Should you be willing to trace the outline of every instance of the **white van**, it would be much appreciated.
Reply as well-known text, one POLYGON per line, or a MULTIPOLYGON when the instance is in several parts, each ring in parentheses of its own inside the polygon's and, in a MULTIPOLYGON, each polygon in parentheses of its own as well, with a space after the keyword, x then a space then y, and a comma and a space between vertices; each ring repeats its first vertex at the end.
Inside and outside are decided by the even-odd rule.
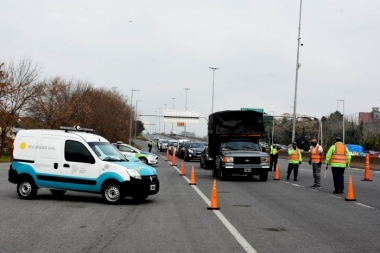
POLYGON ((129 162, 117 149, 117 148, 101 136, 90 133, 88 129, 61 127, 61 130, 21 130, 17 133, 14 143, 11 166, 9 172, 9 182, 17 184, 17 192, 21 199, 32 199, 37 193, 38 188, 48 188, 55 195, 62 195, 68 190, 102 194, 104 202, 111 204, 118 203, 123 200, 125 196, 129 196, 138 201, 142 201, 149 195, 157 194, 159 190, 159 182, 156 171, 153 167, 142 163, 129 162))

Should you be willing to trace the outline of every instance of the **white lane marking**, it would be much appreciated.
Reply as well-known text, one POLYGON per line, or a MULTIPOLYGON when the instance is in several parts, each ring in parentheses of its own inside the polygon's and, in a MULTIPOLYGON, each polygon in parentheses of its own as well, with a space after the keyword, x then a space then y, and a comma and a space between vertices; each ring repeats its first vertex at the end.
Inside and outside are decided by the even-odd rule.
POLYGON ((298 187, 304 187, 298 184, 295 184, 291 183, 291 185, 298 187))
MULTIPOLYGON (((213 210, 214 213, 219 219, 222 223, 227 229, 243 248, 246 252, 251 253, 257 253, 257 252, 249 243, 238 231, 225 217, 219 210, 213 210)), ((190 185, 206 203, 208 206, 211 202, 199 189, 196 185, 190 185)), ((182 177, 189 183, 191 182, 190 181, 186 176, 182 177)), ((174 169, 178 171, 180 174, 180 170, 175 166, 173 166, 174 169)))
POLYGON ((361 203, 355 202, 357 205, 368 208, 374 208, 372 207, 361 203))
POLYGON ((333 195, 328 194, 328 196, 335 198, 337 198, 341 199, 341 197, 333 195))

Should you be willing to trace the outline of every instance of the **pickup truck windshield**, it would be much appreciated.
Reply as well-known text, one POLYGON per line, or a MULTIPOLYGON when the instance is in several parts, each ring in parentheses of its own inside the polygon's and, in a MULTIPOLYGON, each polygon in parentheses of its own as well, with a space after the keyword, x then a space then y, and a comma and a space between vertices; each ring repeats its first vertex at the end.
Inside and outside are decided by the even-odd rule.
POLYGON ((221 151, 242 150, 259 151, 260 151, 260 148, 258 144, 252 141, 242 140, 228 140, 230 141, 223 142, 221 146, 221 151))

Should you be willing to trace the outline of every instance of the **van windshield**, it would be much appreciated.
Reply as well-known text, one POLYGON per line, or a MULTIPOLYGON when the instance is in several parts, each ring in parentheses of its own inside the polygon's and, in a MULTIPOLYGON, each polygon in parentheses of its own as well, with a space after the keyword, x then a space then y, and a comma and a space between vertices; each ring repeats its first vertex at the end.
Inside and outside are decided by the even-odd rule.
POLYGON ((89 144, 91 148, 100 159, 104 161, 127 161, 126 159, 119 151, 115 146, 109 143, 105 142, 90 142, 87 144, 89 144))

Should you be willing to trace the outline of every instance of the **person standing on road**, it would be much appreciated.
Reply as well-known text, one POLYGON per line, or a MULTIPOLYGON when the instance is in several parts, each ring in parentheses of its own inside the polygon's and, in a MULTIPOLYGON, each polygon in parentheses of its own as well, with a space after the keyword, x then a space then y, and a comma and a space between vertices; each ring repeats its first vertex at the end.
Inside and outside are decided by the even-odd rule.
POLYGON ((293 142, 293 143, 289 145, 288 152, 289 157, 288 158, 289 161, 287 175, 287 180, 289 180, 289 178, 293 169, 294 169, 294 181, 299 181, 297 180, 299 164, 303 163, 302 162, 302 156, 300 151, 297 147, 297 142, 293 142))
POLYGON ((277 167, 278 157, 278 153, 281 149, 281 148, 278 144, 272 143, 272 145, 270 147, 270 171, 272 171, 272 167, 274 166, 274 171, 275 171, 277 167))
POLYGON ((321 168, 323 157, 323 150, 322 146, 318 144, 316 139, 312 139, 311 142, 310 153, 310 157, 309 164, 312 165, 314 181, 314 183, 311 187, 311 188, 320 189, 321 187, 320 177, 321 173, 321 168))
POLYGON ((344 174, 345 168, 349 166, 351 159, 351 155, 347 147, 341 142, 341 138, 340 137, 336 137, 336 143, 330 147, 326 155, 326 165, 331 164, 332 171, 334 183, 334 187, 335 189, 333 193, 336 194, 343 193, 344 187, 344 174))
POLYGON ((149 151, 150 153, 152 149, 152 141, 149 141, 148 145, 149 151))

